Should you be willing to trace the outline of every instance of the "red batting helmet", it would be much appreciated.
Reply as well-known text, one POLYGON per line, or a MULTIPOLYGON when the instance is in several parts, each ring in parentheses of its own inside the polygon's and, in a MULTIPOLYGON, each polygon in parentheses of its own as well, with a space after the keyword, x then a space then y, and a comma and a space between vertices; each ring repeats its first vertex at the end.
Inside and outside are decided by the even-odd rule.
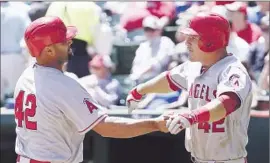
POLYGON ((25 32, 24 37, 26 44, 30 53, 33 57, 39 56, 43 49, 47 46, 58 43, 64 42, 70 40, 75 37, 77 31, 76 27, 70 26, 66 27, 61 19, 57 17, 47 16, 38 19, 32 22, 28 27, 25 32))
POLYGON ((199 36, 199 40, 198 45, 201 50, 205 52, 213 52, 221 48, 223 48, 227 46, 229 41, 230 31, 230 26, 228 21, 223 17, 217 14, 211 13, 200 13, 193 18, 192 18, 189 24, 189 27, 182 30, 181 32, 188 35, 194 35, 199 36))

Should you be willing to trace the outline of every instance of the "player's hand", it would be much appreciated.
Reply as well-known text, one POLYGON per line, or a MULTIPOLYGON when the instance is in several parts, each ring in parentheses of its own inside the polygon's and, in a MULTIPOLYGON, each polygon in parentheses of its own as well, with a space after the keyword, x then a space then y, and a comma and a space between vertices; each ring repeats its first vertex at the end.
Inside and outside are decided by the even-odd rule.
POLYGON ((157 127, 161 132, 168 133, 169 132, 167 127, 166 126, 166 119, 164 118, 167 118, 163 115, 160 116, 156 118, 155 117, 156 124, 157 122, 157 127))
POLYGON ((128 108, 128 113, 131 113, 134 109, 138 108, 138 105, 139 103, 142 99, 142 95, 141 95, 138 93, 136 88, 135 88, 131 90, 128 95, 126 100, 126 104, 128 108))
POLYGON ((191 123, 187 117, 189 116, 188 113, 176 113, 178 114, 173 113, 166 116, 167 121, 166 122, 166 126, 171 134, 177 134, 183 130, 183 129, 188 128, 191 126, 191 123))

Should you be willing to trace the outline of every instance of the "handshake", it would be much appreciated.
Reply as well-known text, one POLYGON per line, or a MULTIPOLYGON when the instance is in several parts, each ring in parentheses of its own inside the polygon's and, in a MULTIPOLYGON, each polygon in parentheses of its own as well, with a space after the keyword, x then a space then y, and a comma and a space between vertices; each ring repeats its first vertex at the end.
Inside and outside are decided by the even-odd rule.
MULTIPOLYGON (((172 134, 177 134, 181 131, 186 128, 189 128, 194 120, 192 118, 194 117, 191 111, 185 111, 181 112, 175 112, 165 113, 158 117, 154 119, 158 126, 159 130, 166 133, 169 132, 172 134)), ((142 98, 142 95, 138 94, 136 88, 132 90, 127 97, 126 103, 128 108, 129 113, 130 113, 138 107, 138 105, 142 98)))

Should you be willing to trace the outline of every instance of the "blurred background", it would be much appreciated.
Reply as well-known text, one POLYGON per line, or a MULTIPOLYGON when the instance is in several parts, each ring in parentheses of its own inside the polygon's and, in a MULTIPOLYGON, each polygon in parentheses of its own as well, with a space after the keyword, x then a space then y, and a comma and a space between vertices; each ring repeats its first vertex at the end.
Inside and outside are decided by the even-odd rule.
MULTIPOLYGON (((74 54, 63 68, 65 74, 81 83, 87 90, 100 104, 109 108, 109 113, 113 115, 137 118, 155 117, 167 110, 187 108, 188 93, 182 90, 168 94, 153 94, 147 95, 140 105, 136 114, 128 115, 125 105, 125 99, 128 92, 131 88, 156 76, 164 71, 168 70, 188 60, 188 51, 185 45, 184 36, 177 31, 187 26, 190 19, 199 12, 215 12, 229 20, 232 29, 227 51, 238 57, 247 69, 253 82, 253 98, 251 116, 252 116, 249 129, 248 163, 269 163, 269 14, 270 6, 269 2, 252 1, 246 2, 224 1, 180 1, 166 2, 162 1, 128 2, 113 1, 79 2, 49 2, 43 1, 21 2, 11 2, 1 1, 1 144, 1 162, 6 163, 15 162, 16 155, 14 151, 15 133, 15 124, 13 112, 14 104, 13 92, 17 81, 24 69, 36 61, 29 55, 23 39, 24 32, 29 23, 41 17, 48 15, 60 17, 66 25, 75 25, 78 29, 78 34, 73 40, 72 49, 74 54)), ((152 162, 163 163, 190 162, 190 156, 184 148, 184 131, 175 137, 168 134, 155 133, 128 140, 122 140, 103 138, 91 132, 86 135, 84 145, 84 162, 105 163, 131 163, 135 162, 146 163, 152 162)))

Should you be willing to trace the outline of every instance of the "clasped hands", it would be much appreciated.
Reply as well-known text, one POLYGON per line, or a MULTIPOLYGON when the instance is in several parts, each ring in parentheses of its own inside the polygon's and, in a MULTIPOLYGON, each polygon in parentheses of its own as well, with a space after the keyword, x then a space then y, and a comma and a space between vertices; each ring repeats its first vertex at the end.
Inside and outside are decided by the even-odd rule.
MULTIPOLYGON (((165 133, 169 132, 172 134, 177 134, 183 130, 183 129, 188 128, 191 126, 191 121, 190 123, 189 116, 193 115, 192 114, 190 111, 188 111, 184 110, 186 111, 165 113, 158 117, 154 119, 156 123, 158 128, 161 132, 165 132, 165 133)), ((128 112, 130 113, 138 107, 138 105, 142 98, 143 97, 139 95, 131 91, 131 92, 127 97, 126 104, 128 108, 128 112)))

